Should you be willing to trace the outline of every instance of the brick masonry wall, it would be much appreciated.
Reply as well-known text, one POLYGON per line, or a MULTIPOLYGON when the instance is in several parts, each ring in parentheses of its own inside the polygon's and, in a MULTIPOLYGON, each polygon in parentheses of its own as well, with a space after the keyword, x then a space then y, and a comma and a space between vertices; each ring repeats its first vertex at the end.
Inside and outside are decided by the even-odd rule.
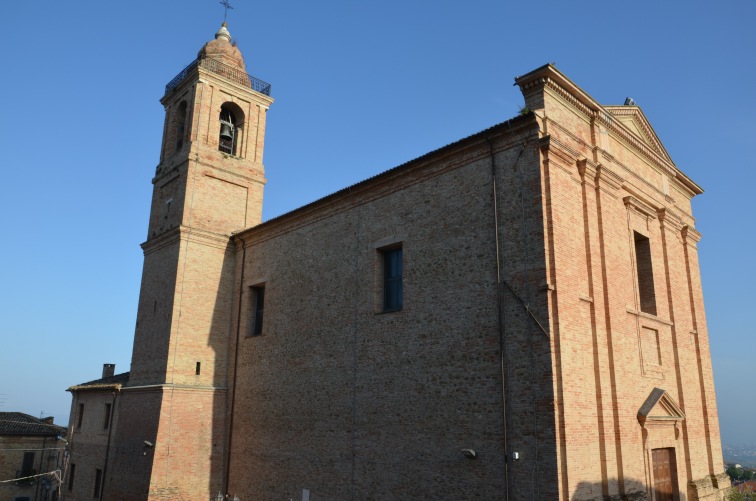
MULTIPOLYGON (((56 470, 62 458, 62 442, 57 442, 54 437, 20 436, 0 436, 0 480, 15 479, 22 468, 25 451, 34 453, 33 469, 37 474, 56 470), (61 450, 54 450, 59 447, 61 450)), ((18 484, 14 483, 0 483, 0 499, 8 499, 13 500, 16 496, 21 497, 28 496, 33 499, 36 493, 41 494, 42 488, 38 480, 33 482, 18 484)))
POLYGON ((261 221, 262 189, 265 183, 262 159, 266 110, 272 99, 232 83, 200 68, 162 99, 166 109, 165 132, 160 164, 156 169, 147 243, 143 243, 145 257, 130 380, 123 392, 113 465, 109 470, 110 494, 114 499, 206 499, 223 488, 223 465, 225 459, 228 355, 235 270, 231 233, 261 221), (218 151, 219 117, 222 105, 232 106, 237 119, 238 144, 235 157, 218 151), (185 144, 177 149, 175 140, 185 102, 185 144), (154 445, 145 449, 144 440, 154 445))
MULTIPOLYGON (((495 230, 489 148, 483 140, 472 147, 408 171, 373 188, 347 196, 296 218, 252 231, 247 237, 242 288, 246 296, 251 286, 265 284, 264 335, 240 338, 229 491, 245 499, 299 498, 303 489, 310 489, 312 499, 501 498, 504 492, 503 417, 497 303, 495 230), (381 313, 381 246, 400 244, 403 250, 404 304, 401 312, 381 313), (471 461, 460 452, 464 448, 474 448, 479 458, 471 461)), ((531 353, 532 330, 520 304, 506 299, 511 347, 512 419, 521 430, 515 445, 528 461, 511 474, 531 486, 533 459, 539 456, 540 475, 555 474, 552 418, 533 410, 552 401, 547 343, 542 343, 531 353), (539 388, 534 403, 532 387, 539 388)), ((501 178, 499 197, 504 213, 517 212, 517 222, 502 222, 503 263, 522 294, 534 297, 544 281, 541 244, 539 197, 532 196, 539 174, 532 146, 519 166, 515 166, 523 137, 534 132, 524 129, 514 137, 495 137, 496 162, 501 178), (522 209, 519 190, 526 191, 525 226, 520 228, 522 209), (525 246, 521 240, 535 240, 535 249, 525 246), (523 177, 511 175, 525 169, 523 177)), ((248 307, 241 315, 242 326, 247 324, 248 307)))
MULTIPOLYGON (((496 379, 498 338, 490 169, 482 146, 458 148, 397 174, 246 233, 241 327, 248 325, 250 286, 264 284, 266 292, 264 335, 240 339, 229 491, 253 498, 299 495, 306 487, 315 498, 498 497, 504 489, 503 406, 492 395, 501 393, 501 378, 496 379), (375 247, 400 242, 404 251, 405 305, 401 312, 380 314, 380 254, 375 247), (468 441, 477 436, 475 450, 485 451, 475 463, 455 462, 451 444, 468 441), (480 409, 475 425, 465 421, 470 409, 480 409), (259 472, 252 485, 245 478, 248 470, 259 472)), ((651 496, 653 487, 652 449, 674 448, 678 486, 691 499, 722 495, 721 455, 696 256, 690 201, 696 190, 672 174, 675 168, 659 153, 632 142, 624 129, 602 125, 584 105, 554 89, 542 86, 526 93, 534 127, 507 134, 495 133, 503 326, 505 337, 509 452, 518 452, 520 460, 507 463, 510 496, 516 499, 546 498, 587 499, 651 496), (638 412, 655 387, 662 388, 684 414, 660 427, 639 423, 638 412), (651 268, 640 270, 653 285, 654 314, 641 310, 635 233, 648 237, 651 268)), ((657 406, 656 416, 669 411, 657 406)))
POLYGON ((685 235, 696 235, 690 210, 691 189, 673 176, 675 168, 659 154, 643 154, 620 133, 605 124, 554 86, 546 85, 532 91, 534 108, 548 136, 542 142, 545 193, 548 261, 552 262, 556 381, 564 381, 558 388, 557 415, 561 422, 559 442, 563 462, 560 481, 563 494, 573 499, 600 499, 604 496, 650 495, 654 483, 650 450, 662 447, 674 447, 677 460, 677 477, 680 491, 695 500, 709 488, 717 497, 728 484, 721 476, 723 467, 701 293, 695 245, 685 235), (682 409, 685 417, 677 426, 655 429, 640 425, 636 414, 654 387, 663 388, 682 409), (642 312, 634 239, 634 232, 649 238, 652 267, 652 277, 656 307, 655 315, 642 312))
POLYGON ((95 498, 96 469, 102 470, 101 488, 105 488, 106 478, 108 440, 112 438, 118 423, 118 393, 114 390, 89 390, 85 391, 73 391, 72 406, 70 416, 68 439, 69 461, 61 491, 62 500, 90 500, 95 498), (106 403, 111 405, 111 418, 105 427, 106 403), (71 464, 75 465, 74 481, 71 489, 69 489, 70 482, 71 464), (78 426, 82 403, 84 408, 80 426, 78 426))
POLYGON ((245 499, 299 498, 306 488, 314 499, 470 499, 594 499, 649 496, 653 488, 652 450, 673 448, 679 487, 691 499, 721 496, 721 450, 690 200, 698 189, 684 178, 649 137, 634 137, 553 68, 523 88, 530 113, 228 240, 232 231, 260 222, 263 184, 262 149, 268 99, 244 92, 210 74, 188 79, 166 97, 166 138, 175 134, 171 113, 186 99, 189 143, 176 153, 165 147, 156 175, 133 360, 133 377, 122 395, 110 492, 117 499, 201 499, 222 488, 228 452, 229 492, 245 499), (403 251, 404 304, 401 311, 381 312, 381 248, 399 245, 403 251), (245 116, 238 158, 216 151, 220 104, 230 102, 245 116), (640 270, 653 285, 655 313, 640 304, 635 232, 648 239, 651 267, 640 270), (253 285, 266 287, 263 335, 249 336, 253 285), (675 419, 640 422, 637 413, 655 387, 665 390, 665 400, 651 412, 675 419), (461 454, 468 447, 478 452, 474 461, 461 454))

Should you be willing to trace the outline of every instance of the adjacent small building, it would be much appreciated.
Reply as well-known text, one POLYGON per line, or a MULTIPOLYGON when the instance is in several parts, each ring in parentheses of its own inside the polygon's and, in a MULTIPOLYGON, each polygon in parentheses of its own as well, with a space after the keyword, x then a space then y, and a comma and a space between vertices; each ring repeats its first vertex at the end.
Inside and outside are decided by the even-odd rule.
POLYGON ((66 480, 62 488, 62 498, 68 500, 87 500, 104 498, 105 476, 108 466, 108 458, 114 429, 117 423, 116 405, 122 386, 129 381, 129 372, 115 375, 115 364, 104 364, 101 378, 67 388, 72 395, 68 440, 69 444, 69 457, 66 480))
POLYGON ((54 424, 54 417, 38 418, 21 412, 0 412, 0 480, 18 479, 12 482, 0 482, 0 499, 12 501, 56 501, 57 497, 57 486, 61 476, 64 453, 64 442, 57 438, 66 435, 66 428, 54 424))

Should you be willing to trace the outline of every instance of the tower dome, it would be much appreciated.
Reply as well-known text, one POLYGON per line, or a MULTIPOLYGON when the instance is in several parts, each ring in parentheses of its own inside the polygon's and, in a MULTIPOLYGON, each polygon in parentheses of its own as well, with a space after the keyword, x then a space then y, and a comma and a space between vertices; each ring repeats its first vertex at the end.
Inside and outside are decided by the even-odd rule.
POLYGON ((203 59, 207 58, 217 60, 227 65, 246 71, 244 60, 240 50, 231 42, 232 38, 227 28, 226 22, 223 22, 222 26, 215 35, 215 39, 205 44, 198 54, 198 59, 203 59))

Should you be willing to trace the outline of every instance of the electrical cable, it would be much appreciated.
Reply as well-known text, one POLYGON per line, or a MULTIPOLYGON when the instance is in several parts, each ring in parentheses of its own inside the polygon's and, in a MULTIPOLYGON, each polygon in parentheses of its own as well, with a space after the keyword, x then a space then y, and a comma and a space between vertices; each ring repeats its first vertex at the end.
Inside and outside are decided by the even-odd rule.
POLYGON ((16 478, 7 480, 0 480, 0 484, 5 483, 15 482, 51 475, 53 475, 58 482, 61 482, 61 472, 59 469, 53 471, 37 474, 29 476, 16 478))

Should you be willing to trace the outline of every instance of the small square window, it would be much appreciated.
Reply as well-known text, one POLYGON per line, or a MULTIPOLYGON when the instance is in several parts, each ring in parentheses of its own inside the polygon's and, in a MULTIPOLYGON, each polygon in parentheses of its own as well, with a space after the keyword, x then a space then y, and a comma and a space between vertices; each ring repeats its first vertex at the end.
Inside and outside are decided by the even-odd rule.
POLYGON ((403 305, 403 281, 402 277, 403 271, 403 255, 401 246, 393 248, 379 250, 382 256, 383 266, 383 312, 397 311, 401 310, 403 305))

